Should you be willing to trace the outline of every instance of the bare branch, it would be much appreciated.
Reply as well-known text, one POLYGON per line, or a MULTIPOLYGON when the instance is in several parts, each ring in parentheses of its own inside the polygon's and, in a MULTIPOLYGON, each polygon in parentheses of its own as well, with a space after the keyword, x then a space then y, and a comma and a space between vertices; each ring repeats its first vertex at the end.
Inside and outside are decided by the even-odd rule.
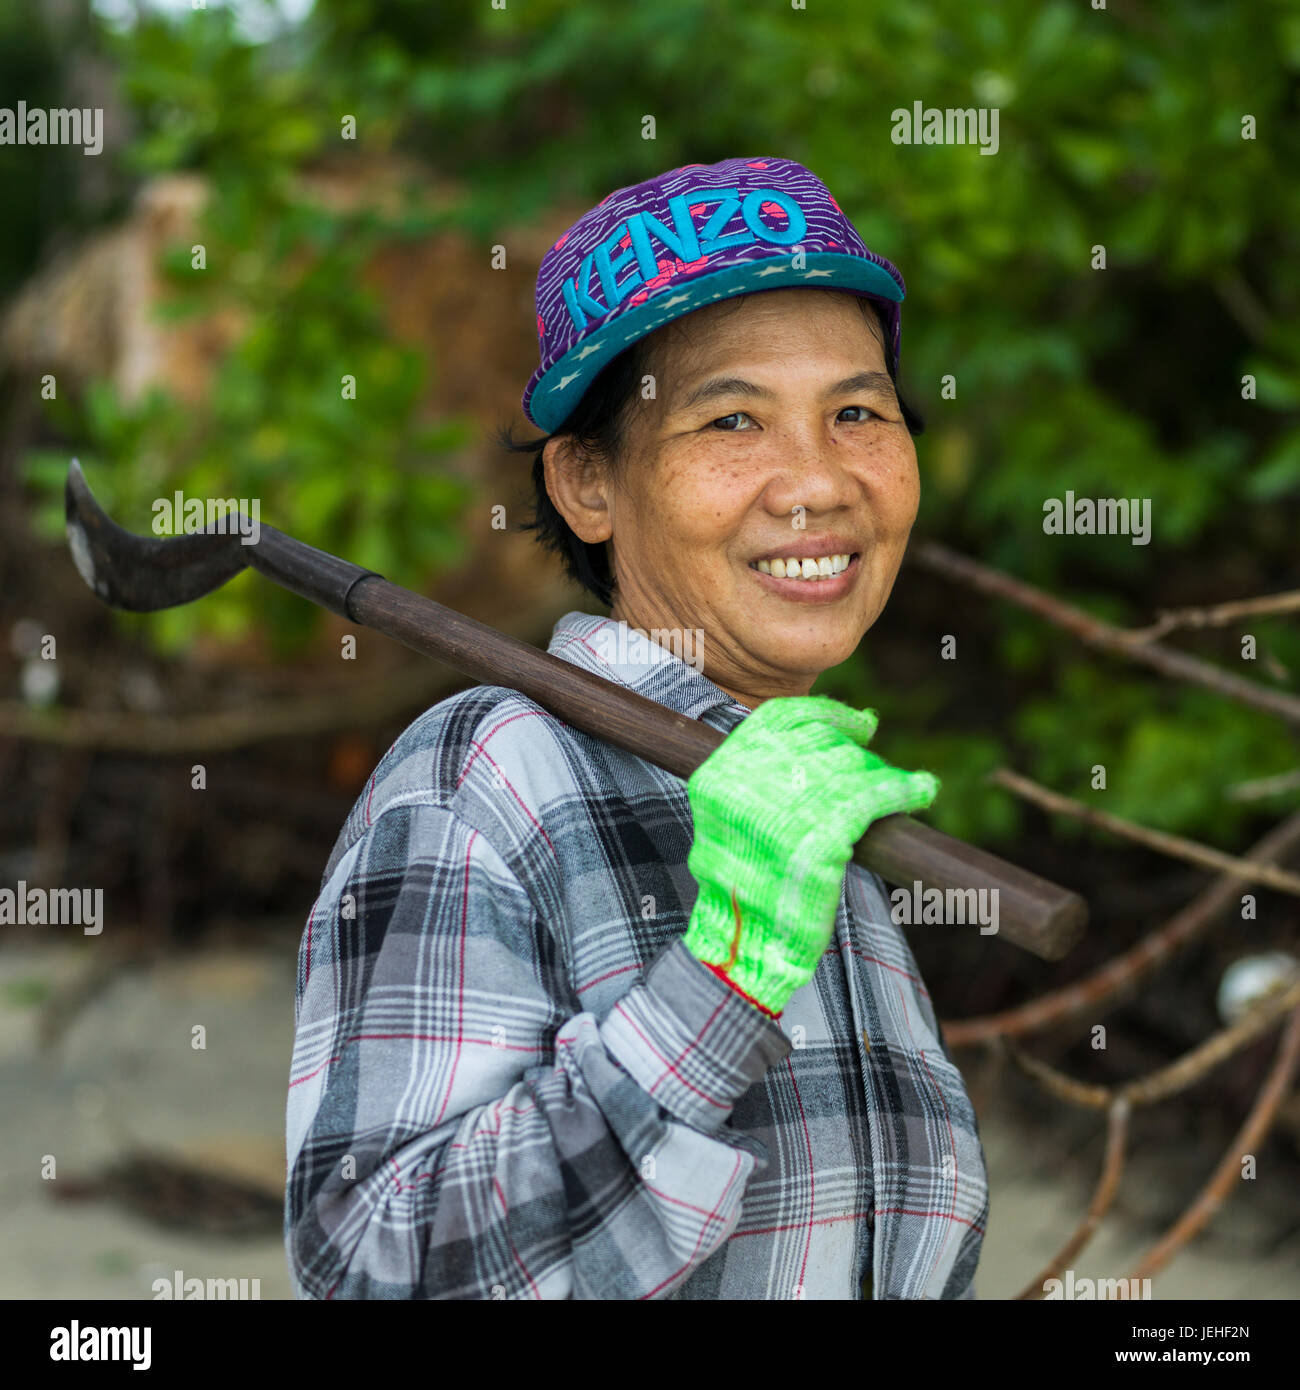
POLYGON ((1201 629, 1229 625, 1240 618, 1300 612, 1300 590, 1246 600, 1227 602, 1207 608, 1187 608, 1160 612, 1156 623, 1146 628, 1121 631, 1121 639, 1130 643, 1142 643, 1156 640, 1171 631, 1181 628, 1201 629))
POLYGON ((1109 1107, 1107 1141, 1102 1171, 1085 1216, 1072 1235, 1037 1277, 1016 1297, 1020 1300, 1037 1300, 1043 1298, 1047 1281, 1058 1277, 1087 1245, 1117 1194, 1123 1169, 1130 1107, 1125 1099, 1117 1098, 1109 1107))
POLYGON ((1246 781, 1229 787, 1224 791, 1227 799, 1235 801, 1250 801, 1294 790, 1300 790, 1300 767, 1287 772, 1268 777, 1246 781))
POLYGON ((419 665, 377 677, 358 680, 353 688, 293 700, 265 701, 250 706, 195 715, 167 716, 122 712, 31 708, 18 702, 0 702, 0 736, 78 747, 158 756, 232 750, 280 737, 301 737, 370 725, 447 694, 465 679, 443 668, 419 665))
MULTIPOLYGON (((951 1048, 1037 1032, 1077 1016, 1115 1004, 1177 952, 1198 939, 1222 913, 1239 902, 1240 879, 1224 874, 1160 927, 1085 978, 999 1014, 941 1022, 945 1038, 951 1048)), ((1244 857, 1251 862, 1269 863, 1286 857, 1300 845, 1300 811, 1276 826, 1244 857)))
POLYGON ((1102 1109, 1121 1099, 1133 1106, 1153 1104, 1191 1087, 1223 1061, 1272 1029, 1285 1014, 1300 1006, 1300 979, 1260 1000, 1240 1021, 1219 1031, 1169 1065, 1115 1088, 1079 1082, 1024 1051, 1005 1037, 1002 1043, 1018 1068, 1056 1098, 1080 1108, 1102 1109))
POLYGON ((1189 1241, 1209 1223, 1231 1191, 1234 1182, 1241 1182, 1241 1161, 1244 1156, 1255 1151, 1270 1129, 1300 1061, 1300 1007, 1292 1013, 1281 1040, 1274 1065, 1263 1085, 1250 1112, 1211 1178, 1184 1213, 1138 1263, 1130 1278, 1141 1279, 1156 1273, 1189 1241))
POLYGON ((1012 576, 930 541, 918 543, 907 551, 909 561, 980 592, 1008 600, 1058 626, 1094 649, 1110 652, 1153 669, 1163 675, 1203 686, 1225 697, 1300 724, 1300 697, 1288 692, 1272 690, 1181 651, 1154 643, 1133 641, 1125 631, 1012 576))
POLYGON ((1007 768, 1000 768, 988 773, 987 780, 1050 812, 1063 815, 1130 840, 1161 853, 1246 881, 1256 881, 1284 893, 1300 897, 1300 877, 1274 866, 1241 859, 1181 837, 1152 829, 1088 806, 1059 794, 1007 768))
POLYGON ((1142 1079, 1125 1084, 1121 1094, 1134 1106, 1152 1104, 1188 1089, 1222 1062, 1269 1031, 1283 1015, 1300 1004, 1300 980, 1263 998, 1234 1025, 1220 1030, 1170 1065, 1142 1079))
POLYGON ((1273 322, 1268 311, 1258 298, 1239 270, 1233 269, 1220 273, 1212 282, 1214 290, 1220 301, 1251 340, 1257 344, 1266 341, 1273 331, 1273 322))

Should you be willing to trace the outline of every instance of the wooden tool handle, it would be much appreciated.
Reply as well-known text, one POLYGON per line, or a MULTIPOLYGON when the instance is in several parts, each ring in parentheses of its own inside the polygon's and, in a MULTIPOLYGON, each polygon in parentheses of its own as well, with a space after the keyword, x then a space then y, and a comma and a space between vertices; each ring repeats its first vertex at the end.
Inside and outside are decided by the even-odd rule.
MULTIPOLYGON (((686 779, 725 738, 723 734, 602 677, 375 576, 357 579, 347 596, 347 616, 480 681, 517 690, 566 723, 686 779)), ((1060 959, 1072 948, 1086 925, 1087 907, 1081 896, 901 814, 875 821, 855 847, 855 862, 910 892, 918 882, 926 889, 996 891, 998 936, 1046 960, 1060 959)))
MULTIPOLYGON (((241 526, 237 535, 225 527, 166 540, 133 535, 112 522, 96 503, 74 459, 66 483, 68 539, 80 574, 104 602, 133 611, 153 611, 186 603, 212 591, 247 566, 330 611, 389 636, 478 680, 518 690, 562 721, 687 779, 725 736, 629 690, 389 582, 382 577, 266 525, 250 545, 251 529, 241 526)), ((903 889, 966 893, 996 892, 997 928, 1004 938, 1048 960, 1062 957, 1076 941, 1087 919, 1081 897, 900 815, 875 822, 854 849, 855 861, 903 889)), ((963 914, 960 921, 988 924, 984 914, 963 914)))

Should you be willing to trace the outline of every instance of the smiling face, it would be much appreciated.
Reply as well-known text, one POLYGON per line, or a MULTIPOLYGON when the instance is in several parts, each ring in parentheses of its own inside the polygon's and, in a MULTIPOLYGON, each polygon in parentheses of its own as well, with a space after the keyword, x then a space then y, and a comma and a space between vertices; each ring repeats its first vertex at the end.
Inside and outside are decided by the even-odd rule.
POLYGON ((631 407, 619 460, 586 458, 566 436, 551 441, 544 454, 548 492, 572 529, 587 543, 611 542, 616 591, 613 616, 641 629, 701 629, 704 673, 716 684, 751 707, 770 697, 806 694, 819 673, 847 659, 879 615, 893 586, 920 500, 916 453, 888 372, 878 323, 869 324, 855 295, 829 290, 787 289, 750 294, 696 311, 660 329, 647 340, 645 372, 655 379, 657 398, 631 407), (799 561, 798 572, 840 570, 827 577, 789 579, 789 560, 799 561))

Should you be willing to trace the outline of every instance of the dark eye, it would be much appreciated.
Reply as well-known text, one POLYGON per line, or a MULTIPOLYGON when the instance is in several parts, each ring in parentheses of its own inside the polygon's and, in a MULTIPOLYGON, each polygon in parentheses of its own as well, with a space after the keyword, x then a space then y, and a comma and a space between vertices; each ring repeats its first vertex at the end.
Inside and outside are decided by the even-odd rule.
POLYGON ((734 412, 724 417, 720 417, 711 422, 712 427, 718 427, 727 432, 738 432, 736 427, 727 425, 726 421, 734 421, 751 418, 744 412, 734 412))
POLYGON ((841 416, 846 411, 859 411, 864 413, 862 419, 849 421, 849 423, 864 423, 868 417, 875 419, 883 419, 884 417, 867 407, 859 406, 846 407, 840 412, 841 416))

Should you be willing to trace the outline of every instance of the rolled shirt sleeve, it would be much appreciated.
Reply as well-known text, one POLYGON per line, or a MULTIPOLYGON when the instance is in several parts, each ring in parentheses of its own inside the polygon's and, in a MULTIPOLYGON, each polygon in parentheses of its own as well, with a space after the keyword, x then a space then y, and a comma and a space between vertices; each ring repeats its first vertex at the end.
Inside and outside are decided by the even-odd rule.
POLYGON ((761 1143, 726 1127, 735 1101, 791 1050, 780 1028, 700 965, 676 938, 601 1019, 576 1007, 555 936, 510 868, 485 835, 445 807, 426 803, 389 806, 339 859, 314 906, 299 954, 297 1025, 287 1115, 286 1247, 296 1291, 303 1298, 651 1298, 667 1294, 721 1247, 737 1223, 746 1184, 768 1161, 761 1143))

